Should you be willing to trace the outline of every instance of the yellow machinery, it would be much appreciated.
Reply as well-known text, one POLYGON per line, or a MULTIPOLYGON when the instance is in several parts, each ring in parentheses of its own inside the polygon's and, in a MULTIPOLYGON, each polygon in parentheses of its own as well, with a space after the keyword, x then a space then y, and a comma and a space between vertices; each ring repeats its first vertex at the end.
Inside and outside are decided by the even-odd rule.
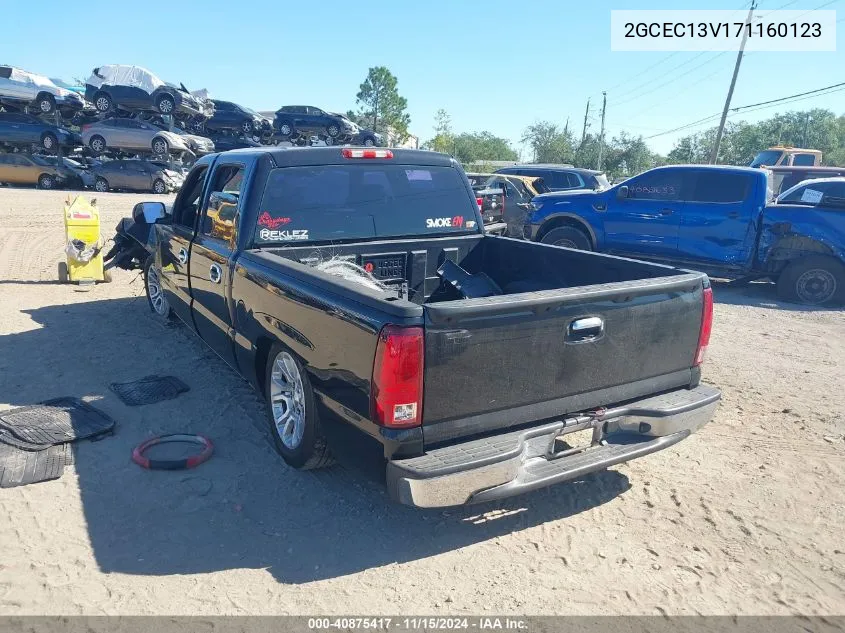
POLYGON ((64 205, 65 247, 66 261, 60 262, 58 272, 60 282, 74 282, 82 284, 90 284, 100 281, 111 282, 109 271, 104 271, 103 262, 99 212, 95 205, 82 196, 77 196, 71 201, 69 197, 64 205))

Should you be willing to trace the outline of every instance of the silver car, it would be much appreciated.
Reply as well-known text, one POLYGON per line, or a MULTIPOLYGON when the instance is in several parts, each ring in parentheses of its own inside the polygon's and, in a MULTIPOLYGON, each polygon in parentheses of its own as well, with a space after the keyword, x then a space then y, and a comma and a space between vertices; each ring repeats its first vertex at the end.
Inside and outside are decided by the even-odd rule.
POLYGON ((82 142, 97 154, 101 154, 110 148, 124 150, 146 151, 158 155, 165 155, 171 153, 183 153, 190 152, 190 148, 178 134, 163 130, 150 123, 141 120, 121 118, 111 118, 96 123, 82 126, 82 142))
POLYGON ((106 192, 112 190, 146 191, 161 194, 178 191, 184 182, 184 177, 179 173, 169 168, 167 164, 153 161, 137 160, 110 160, 92 168, 91 172, 94 177, 94 189, 100 192, 106 192))
POLYGON ((71 114, 82 109, 85 105, 84 99, 77 93, 58 86, 46 77, 33 73, 9 66, 0 66, 0 103, 16 106, 33 106, 40 114, 49 114, 58 109, 64 113, 71 114))

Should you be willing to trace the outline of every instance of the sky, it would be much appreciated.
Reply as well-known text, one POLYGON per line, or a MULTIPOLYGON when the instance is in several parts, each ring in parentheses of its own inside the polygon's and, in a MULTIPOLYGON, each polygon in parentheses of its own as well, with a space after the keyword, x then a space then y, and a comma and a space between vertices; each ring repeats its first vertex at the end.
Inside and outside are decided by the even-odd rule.
MULTIPOLYGON (((384 64, 398 79, 399 93, 408 99, 411 132, 423 142, 433 136, 434 112, 445 108, 456 132, 488 131, 508 139, 530 160, 530 152, 519 143, 526 126, 545 119, 581 132, 588 97, 591 101, 589 132, 599 131, 602 91, 607 91, 606 132, 608 139, 623 129, 646 138, 722 111, 736 56, 730 52, 610 52, 610 9, 732 9, 741 21, 743 0, 595 0, 587 3, 568 0, 429 0, 287 1, 215 0, 163 3, 85 1, 84 10, 65 7, 50 19, 52 36, 44 36, 44 4, 0 0, 0 14, 5 25, 0 43, 0 62, 66 81, 88 77, 94 67, 105 64, 136 64, 147 68, 166 81, 183 83, 191 90, 206 88, 214 97, 238 102, 257 110, 274 110, 283 105, 314 105, 333 112, 356 108, 355 96, 370 67, 384 64)), ((757 103, 845 81, 843 36, 837 32, 837 52, 752 52, 743 59, 732 106, 757 103)), ((845 114, 845 91, 731 118, 758 121, 783 110, 823 107, 845 114)), ((760 9, 836 9, 845 16, 845 0, 760 0, 760 9)), ((646 139, 653 151, 668 152, 680 136, 708 127, 703 126, 646 139)))

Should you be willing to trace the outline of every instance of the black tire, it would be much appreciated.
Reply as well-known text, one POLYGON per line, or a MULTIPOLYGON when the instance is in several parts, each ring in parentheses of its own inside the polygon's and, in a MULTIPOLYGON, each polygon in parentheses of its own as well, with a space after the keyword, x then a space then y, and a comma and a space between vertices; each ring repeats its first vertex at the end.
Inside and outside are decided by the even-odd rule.
POLYGON ((166 155, 169 150, 169 145, 166 139, 159 136, 153 138, 151 145, 152 152, 157 155, 166 155))
POLYGON ((162 194, 166 193, 166 184, 162 179, 158 178, 153 182, 153 193, 162 194))
POLYGON ((97 135, 93 135, 89 140, 89 148, 97 155, 101 154, 105 152, 107 148, 107 144, 103 136, 97 135))
POLYGON ((175 108, 175 101, 173 97, 166 94, 159 97, 156 102, 156 108, 158 112, 164 115, 173 115, 175 108))
POLYGON ((55 188, 56 183, 55 179, 52 175, 48 174, 41 174, 38 179, 38 184, 39 188, 45 190, 49 190, 55 188))
POLYGON ((286 120, 279 123, 279 133, 282 137, 291 138, 291 139, 296 136, 296 131, 294 126, 292 122, 286 120))
POLYGON ((145 262, 143 270, 145 293, 151 310, 158 319, 165 322, 174 320, 175 316, 166 297, 163 293, 158 270, 154 266, 154 257, 149 257, 145 262))
POLYGON ((246 120, 241 124, 241 130, 243 134, 248 136, 252 134, 254 130, 254 127, 252 121, 246 120))
POLYGON ((55 134, 48 132, 43 134, 41 138, 41 145, 44 149, 49 150, 53 150, 57 149, 58 145, 58 139, 55 134))
POLYGON ((372 137, 368 136, 363 139, 362 145, 366 147, 374 147, 376 144, 375 139, 372 137))
POLYGON ((542 237, 541 242, 547 244, 588 251, 592 251, 592 244, 590 238, 584 231, 572 226, 561 226, 551 230, 542 237))
MULTIPOLYGON (((265 372, 265 396, 267 412, 267 418, 274 447, 288 465, 301 470, 317 469, 330 465, 333 461, 326 439, 322 432, 318 415, 315 398, 307 374, 294 354, 280 344, 275 344, 270 351, 265 372), (283 354, 290 359, 301 383, 302 390, 300 407, 304 409, 304 427, 298 442, 291 445, 285 443, 276 423, 271 387, 274 381, 274 367, 283 354)), ((281 400, 277 406, 281 409, 288 406, 281 400)))
POLYGON ((103 193, 109 191, 109 185, 106 179, 101 177, 96 177, 94 187, 96 191, 103 193))
POLYGON ((38 95, 36 99, 36 106, 39 113, 44 115, 51 114, 55 111, 56 106, 54 97, 47 93, 38 95))
POLYGON ((836 305, 845 303, 845 264, 830 256, 814 255, 791 262, 781 274, 777 282, 777 289, 779 297, 786 301, 810 305, 836 305))
POLYGON ((94 100, 94 105, 96 110, 101 113, 105 113, 110 111, 113 107, 113 102, 111 98, 108 94, 104 92, 100 92, 95 95, 94 100))
POLYGON ((331 123, 326 129, 327 136, 333 139, 337 138, 341 134, 341 129, 339 125, 335 123, 331 123))
POLYGON ((69 271, 67 262, 62 261, 58 263, 58 279, 60 283, 69 283, 69 271))
POLYGON ((335 144, 335 138, 334 140, 331 136, 327 136, 324 138, 324 142, 326 146, 331 146, 335 144))

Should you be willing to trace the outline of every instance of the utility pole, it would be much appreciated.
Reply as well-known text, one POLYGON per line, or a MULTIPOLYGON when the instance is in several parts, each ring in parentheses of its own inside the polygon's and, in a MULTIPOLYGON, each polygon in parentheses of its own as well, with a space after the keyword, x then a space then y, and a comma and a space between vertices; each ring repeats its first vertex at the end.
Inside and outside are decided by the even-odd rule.
POLYGON ((603 92, 603 99, 601 117, 601 127, 599 143, 599 147, 597 163, 597 170, 601 171, 601 167, 603 150, 605 127, 606 98, 606 92, 603 92))
POLYGON ((579 147, 583 147, 586 138, 587 124, 590 108, 590 99, 588 98, 586 109, 583 126, 582 131, 582 135, 579 147))
MULTIPOLYGON (((743 28, 743 36, 738 54, 720 122, 710 159, 710 164, 716 164, 721 141, 726 121, 740 66, 748 36, 749 28, 743 28)), ((750 25, 756 5, 756 0, 752 0, 748 15, 745 22, 746 25, 750 25)))
POLYGON ((810 115, 811 114, 807 113, 805 123, 803 134, 802 147, 807 148, 808 129, 810 120, 810 115))

